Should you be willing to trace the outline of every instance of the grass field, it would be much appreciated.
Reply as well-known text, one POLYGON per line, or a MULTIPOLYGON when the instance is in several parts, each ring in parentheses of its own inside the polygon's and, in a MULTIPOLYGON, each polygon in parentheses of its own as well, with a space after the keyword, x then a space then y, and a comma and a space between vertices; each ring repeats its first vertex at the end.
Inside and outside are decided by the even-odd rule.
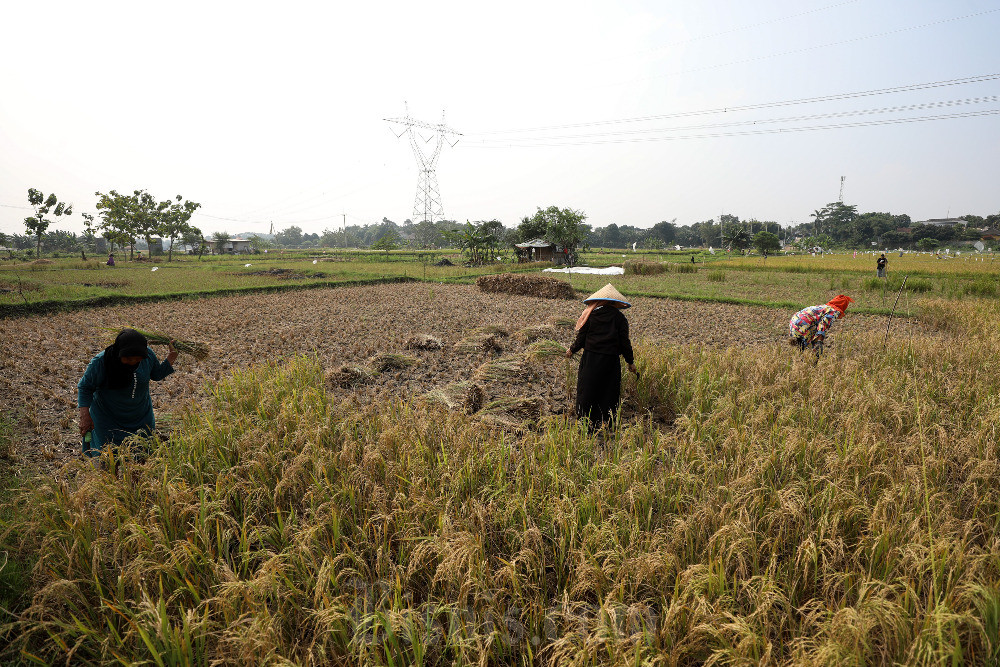
MULTIPOLYGON (((428 312, 447 318, 448 344, 397 373, 396 390, 359 392, 329 384, 330 365, 359 362, 347 355, 293 354, 232 368, 173 415, 176 428, 141 464, 122 457, 102 473, 71 460, 55 477, 36 479, 3 501, 5 571, 0 568, 0 599, 7 608, 2 659, 28 664, 717 665, 997 664, 1000 659, 1000 395, 997 297, 947 288, 996 279, 987 271, 935 272, 926 258, 906 268, 931 288, 906 294, 911 317, 886 339, 883 317, 850 317, 833 329, 833 345, 821 359, 796 354, 781 342, 788 309, 664 302, 662 320, 651 298, 627 313, 636 325, 640 378, 622 384, 631 416, 599 439, 556 411, 513 423, 404 389, 429 368, 473 379, 513 365, 512 351, 455 354, 462 326, 522 327, 578 312, 579 305, 471 295, 469 287, 420 285, 418 297, 385 308, 399 311, 396 330, 363 306, 365 289, 387 305, 392 286, 352 288, 358 307, 330 292, 336 316, 317 315, 312 332, 293 322, 269 337, 325 336, 323 323, 357 313, 351 336, 364 351, 391 351, 409 335, 404 323, 428 312), (672 333, 676 318, 688 318, 687 330, 723 334, 710 345, 672 333), (768 332, 748 345, 750 317, 768 332)), ((875 312, 879 307, 861 269, 799 270, 785 257, 780 271, 721 261, 688 272, 611 278, 625 294, 681 293, 706 300, 735 298, 764 303, 818 303, 844 291, 875 312)), ((570 372, 559 358, 535 358, 558 394, 570 372)), ((252 317, 239 330, 248 350, 267 350, 252 317)), ((577 289, 597 289, 608 277, 571 276, 577 289)), ((56 373, 54 359, 37 360, 56 373)))

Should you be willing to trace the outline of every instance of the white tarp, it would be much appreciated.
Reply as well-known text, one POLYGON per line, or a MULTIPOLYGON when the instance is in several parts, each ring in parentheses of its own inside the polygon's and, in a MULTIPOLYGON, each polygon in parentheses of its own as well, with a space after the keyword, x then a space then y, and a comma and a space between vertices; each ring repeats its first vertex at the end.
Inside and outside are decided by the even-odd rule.
POLYGON ((543 272, 565 273, 582 274, 609 275, 623 275, 625 272, 623 267, 610 266, 605 268, 587 267, 551 268, 543 269, 543 272))

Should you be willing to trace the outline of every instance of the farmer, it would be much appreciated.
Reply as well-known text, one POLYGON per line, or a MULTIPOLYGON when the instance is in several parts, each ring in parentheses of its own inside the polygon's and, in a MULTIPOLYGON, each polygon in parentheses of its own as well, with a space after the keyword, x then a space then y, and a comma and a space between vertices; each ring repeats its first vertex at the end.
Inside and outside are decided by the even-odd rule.
POLYGON ((826 334, 834 322, 845 315, 849 304, 855 301, 846 295, 838 295, 826 303, 805 308, 793 315, 789 324, 789 344, 805 350, 807 346, 812 348, 818 356, 822 351, 826 334))
POLYGON ((623 356, 630 371, 638 375, 634 362, 633 349, 630 341, 628 320, 620 311, 631 306, 610 283, 583 301, 587 306, 575 325, 576 337, 571 347, 566 350, 565 356, 570 359, 577 350, 584 349, 578 375, 576 409, 578 417, 588 417, 591 426, 603 425, 612 419, 618 408, 620 401, 621 369, 618 355, 623 356))
POLYGON ((106 263, 109 266, 115 266, 115 261, 113 252, 109 254, 108 259, 106 263))
POLYGON ((149 380, 161 381, 174 371, 173 364, 178 354, 171 341, 166 359, 162 363, 148 346, 145 336, 132 329, 124 329, 117 336, 114 343, 93 357, 78 385, 79 422, 81 435, 92 434, 89 446, 85 443, 84 456, 98 457, 107 442, 119 446, 127 437, 141 433, 150 434, 155 430, 155 420, 149 389, 149 380))
POLYGON ((883 252, 878 259, 876 264, 877 266, 877 277, 882 278, 886 278, 886 272, 887 258, 883 252))

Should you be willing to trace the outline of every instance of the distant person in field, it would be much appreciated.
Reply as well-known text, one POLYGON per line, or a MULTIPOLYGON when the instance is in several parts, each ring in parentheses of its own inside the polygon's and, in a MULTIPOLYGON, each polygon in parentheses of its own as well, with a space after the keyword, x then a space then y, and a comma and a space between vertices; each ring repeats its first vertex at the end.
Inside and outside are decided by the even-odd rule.
POLYGON ((845 316, 849 304, 855 301, 846 295, 838 295, 826 303, 808 307, 801 310, 792 316, 789 325, 789 344, 798 347, 802 350, 810 347, 818 356, 822 351, 825 340, 831 326, 839 319, 845 316))
POLYGON ((115 266, 115 262, 114 255, 113 253, 109 253, 108 259, 106 263, 109 266, 115 266))
POLYGON ((578 376, 576 399, 576 412, 578 417, 588 419, 591 428, 595 428, 613 420, 620 403, 621 370, 619 356, 624 357, 630 371, 638 377, 630 338, 628 321, 621 311, 632 306, 610 283, 583 301, 587 306, 575 324, 576 338, 564 355, 570 359, 577 351, 583 349, 578 376))
POLYGON ((84 456, 97 458, 108 443, 118 446, 128 437, 139 434, 152 434, 155 429, 155 420, 149 388, 150 380, 161 381, 174 372, 173 364, 178 354, 171 341, 168 354, 162 363, 148 346, 145 336, 132 329, 124 329, 117 336, 113 344, 93 357, 78 385, 79 428, 84 440, 84 456), (91 436, 89 444, 85 440, 89 432, 91 436))
POLYGON ((883 252, 878 259, 876 264, 877 268, 877 277, 882 278, 887 278, 886 274, 887 258, 883 252))

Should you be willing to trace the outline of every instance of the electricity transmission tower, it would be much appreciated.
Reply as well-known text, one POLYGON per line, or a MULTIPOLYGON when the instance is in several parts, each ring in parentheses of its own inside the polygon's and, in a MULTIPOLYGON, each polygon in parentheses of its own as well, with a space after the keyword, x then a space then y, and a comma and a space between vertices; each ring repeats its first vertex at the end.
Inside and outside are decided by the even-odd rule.
POLYGON ((399 133, 393 128, 393 132, 399 139, 407 133, 418 165, 418 181, 413 213, 414 221, 435 221, 444 219, 443 207, 435 170, 442 149, 445 143, 455 147, 461 134, 445 125, 443 110, 440 124, 434 124, 414 119, 410 116, 407 105, 405 118, 385 118, 386 122, 403 127, 399 133), (424 151, 424 144, 430 144, 433 140, 433 149, 428 156, 424 151), (454 141, 449 140, 451 136, 455 137, 454 141), (423 143, 418 142, 418 137, 423 143))

